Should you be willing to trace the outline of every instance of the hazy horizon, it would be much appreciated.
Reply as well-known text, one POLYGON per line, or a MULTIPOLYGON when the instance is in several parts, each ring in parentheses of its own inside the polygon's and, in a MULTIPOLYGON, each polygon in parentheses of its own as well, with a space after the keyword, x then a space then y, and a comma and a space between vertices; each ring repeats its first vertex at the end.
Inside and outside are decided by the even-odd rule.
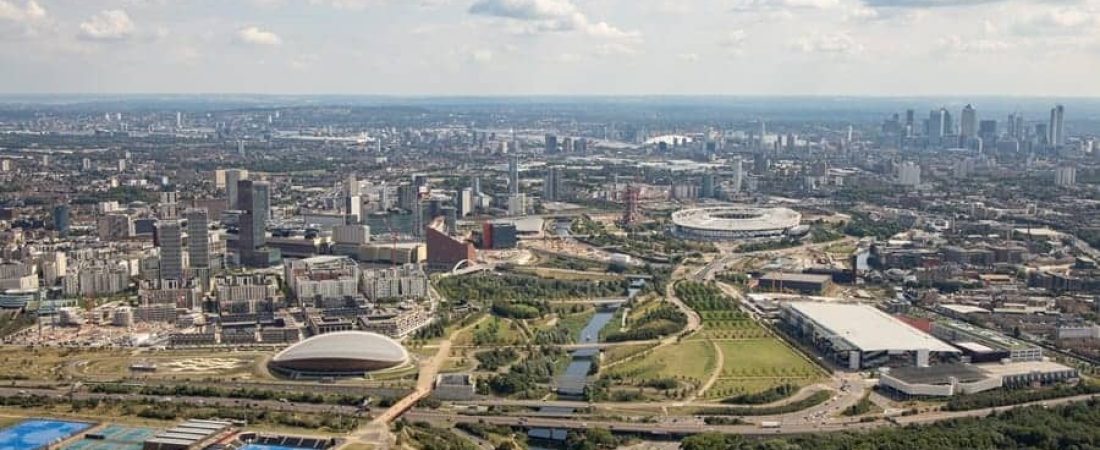
POLYGON ((0 0, 0 54, 7 64, 0 74, 0 91, 10 94, 239 94, 450 96, 651 96, 710 95, 765 96, 956 97, 988 95, 1022 97, 1099 97, 1100 93, 1100 0, 655 0, 640 2, 621 0, 252 0, 171 2, 163 0, 0 0))

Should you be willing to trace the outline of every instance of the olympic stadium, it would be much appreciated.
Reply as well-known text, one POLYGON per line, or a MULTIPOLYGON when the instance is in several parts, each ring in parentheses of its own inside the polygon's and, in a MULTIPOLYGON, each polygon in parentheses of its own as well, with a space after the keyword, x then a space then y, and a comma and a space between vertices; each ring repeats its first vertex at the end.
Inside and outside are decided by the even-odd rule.
POLYGON ((685 239, 713 241, 755 239, 779 238, 795 233, 800 226, 801 214, 788 208, 767 208, 731 205, 725 206, 685 209, 672 213, 673 233, 677 236, 685 239))
POLYGON ((274 373, 291 378, 348 377, 357 377, 373 371, 390 368, 404 364, 410 359, 407 351, 397 342, 385 336, 376 333, 356 331, 344 331, 318 335, 288 347, 277 354, 269 361, 268 367, 274 373))

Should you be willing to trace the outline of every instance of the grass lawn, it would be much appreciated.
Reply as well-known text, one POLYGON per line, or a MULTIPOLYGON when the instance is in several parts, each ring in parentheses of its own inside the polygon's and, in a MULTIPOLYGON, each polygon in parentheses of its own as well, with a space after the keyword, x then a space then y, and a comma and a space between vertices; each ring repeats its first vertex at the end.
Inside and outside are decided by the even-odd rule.
POLYGON ((612 347, 608 348, 603 351, 601 364, 608 365, 635 355, 656 347, 656 344, 638 344, 634 345, 625 345, 612 347))
POLYGON ((816 371, 801 357, 788 347, 774 339, 762 339, 758 340, 734 341, 719 341, 718 343, 725 356, 725 364, 722 372, 728 372, 730 376, 747 375, 772 375, 787 370, 802 370, 812 373, 816 371))
POLYGON ((611 374, 621 375, 625 378, 643 380, 665 378, 685 378, 693 380, 697 383, 705 381, 714 369, 717 361, 712 344, 705 341, 685 341, 660 348, 642 358, 630 361, 607 370, 611 374))
POLYGON ((595 314, 595 308, 588 308, 581 312, 569 314, 561 314, 558 324, 564 326, 569 330, 574 342, 580 341, 580 335, 581 331, 588 323, 595 314))
POLYGON ((820 377, 820 371, 800 355, 783 343, 773 338, 766 339, 737 341, 717 341, 723 353, 725 363, 717 381, 705 395, 709 398, 722 398, 747 393, 759 392, 775 386, 787 383, 802 386, 812 383, 820 377))
POLYGON ((527 341, 526 336, 518 325, 511 320, 497 317, 492 317, 473 328, 454 338, 454 345, 459 346, 477 345, 481 346, 504 345, 521 345, 527 341))

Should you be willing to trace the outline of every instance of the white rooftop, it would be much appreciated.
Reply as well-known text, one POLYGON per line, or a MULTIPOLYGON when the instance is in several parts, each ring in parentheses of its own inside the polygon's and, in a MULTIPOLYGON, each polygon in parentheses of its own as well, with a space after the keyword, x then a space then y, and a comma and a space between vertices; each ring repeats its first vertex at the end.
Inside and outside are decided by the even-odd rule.
POLYGON ((989 313, 990 311, 986 309, 977 306, 961 304, 941 304, 940 306, 945 309, 958 313, 962 314, 983 313, 989 313))
POLYGON ((863 351, 912 351, 926 349, 933 352, 944 352, 959 353, 958 349, 871 306, 862 304, 821 303, 815 302, 793 302, 788 304, 790 308, 811 319, 821 327, 863 351))

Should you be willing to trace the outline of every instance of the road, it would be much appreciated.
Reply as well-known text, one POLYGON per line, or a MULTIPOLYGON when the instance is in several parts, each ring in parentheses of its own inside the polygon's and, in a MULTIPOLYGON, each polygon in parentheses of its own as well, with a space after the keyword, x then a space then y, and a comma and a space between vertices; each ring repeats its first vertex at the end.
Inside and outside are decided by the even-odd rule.
MULTIPOLYGON (((849 406, 841 396, 817 407, 784 415, 750 417, 754 422, 777 421, 783 425, 777 429, 762 429, 755 425, 707 425, 695 417, 671 418, 655 422, 614 420, 606 421, 576 416, 565 418, 534 416, 507 416, 465 415, 455 412, 418 409, 411 409, 403 415, 410 420, 452 424, 481 422, 519 427, 543 427, 573 429, 584 429, 597 426, 619 431, 658 435, 685 435, 711 431, 752 435, 797 434, 875 428, 894 425, 887 421, 859 422, 858 418, 847 418, 827 416, 815 417, 827 413, 832 414, 849 406)), ((205 406, 241 406, 276 411, 291 411, 303 413, 331 412, 352 415, 359 413, 358 408, 349 406, 195 397, 166 397, 135 394, 106 394, 75 392, 72 396, 75 400, 106 399, 160 401, 205 406)), ((1053 406, 1099 398, 1100 394, 1090 394, 1003 407, 954 412, 936 411, 910 416, 893 418, 900 425, 921 424, 962 417, 984 417, 994 412, 1025 406, 1040 405, 1053 406)), ((57 390, 0 388, 0 396, 37 395, 52 396, 69 396, 66 392, 57 390)), ((374 425, 355 433, 360 439, 371 438, 374 444, 383 444, 378 448, 388 448, 386 443, 373 433, 388 433, 387 428, 374 425)), ((851 392, 862 392, 858 388, 851 392)))
POLYGON ((413 392, 398 401, 368 424, 353 432, 343 444, 336 449, 341 449, 355 443, 366 443, 382 448, 388 448, 393 445, 394 438, 388 429, 389 424, 405 413, 433 391, 436 376, 451 354, 452 342, 455 337, 470 330, 482 323, 488 316, 482 318, 462 328, 455 330, 441 342, 434 357, 421 361, 418 373, 417 383, 413 392))

